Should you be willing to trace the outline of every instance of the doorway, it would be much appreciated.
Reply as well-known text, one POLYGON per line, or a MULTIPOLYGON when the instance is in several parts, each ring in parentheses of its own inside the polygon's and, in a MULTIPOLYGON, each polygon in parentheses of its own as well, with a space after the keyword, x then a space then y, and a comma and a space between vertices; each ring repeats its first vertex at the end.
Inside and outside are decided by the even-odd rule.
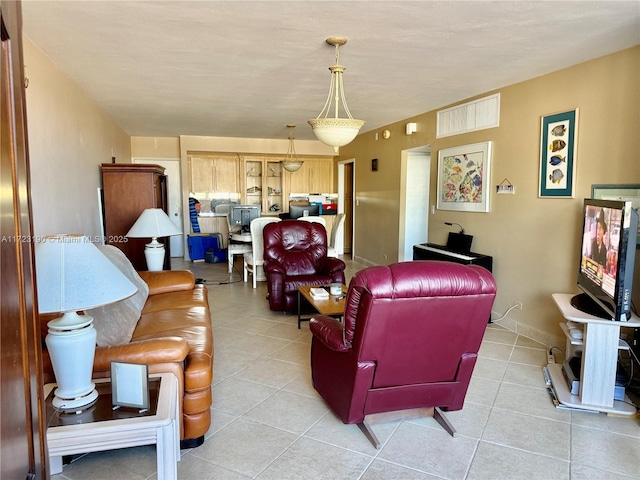
POLYGON ((345 217, 343 233, 341 237, 336 239, 336 248, 339 253, 347 255, 353 260, 355 253, 353 250, 354 240, 355 210, 354 208, 355 198, 355 159, 338 162, 338 213, 344 213, 345 217))
POLYGON ((401 177, 400 200, 400 220, 398 254, 398 261, 408 261, 413 259, 413 246, 422 243, 426 243, 428 239, 429 189, 430 179, 431 147, 429 145, 401 151, 401 177))
MULTIPOLYGON (((167 213, 174 224, 180 231, 183 231, 182 197, 181 184, 180 159, 135 158, 133 158, 133 163, 140 164, 156 164, 165 168, 165 173, 168 183, 168 211, 167 213)), ((175 235, 170 237, 170 247, 171 257, 184 257, 184 235, 175 235)))

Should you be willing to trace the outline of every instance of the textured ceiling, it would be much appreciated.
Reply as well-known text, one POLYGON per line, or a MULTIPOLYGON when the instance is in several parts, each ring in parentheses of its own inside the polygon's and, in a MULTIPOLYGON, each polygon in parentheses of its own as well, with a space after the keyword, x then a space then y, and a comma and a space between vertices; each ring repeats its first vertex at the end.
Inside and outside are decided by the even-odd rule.
POLYGON ((339 1, 45 1, 23 0, 24 33, 70 78, 76 82, 132 136, 198 135, 259 138, 287 138, 286 123, 297 124, 296 139, 314 139, 306 120, 318 116, 328 93, 330 75, 327 68, 335 62, 334 49, 324 42, 328 36, 346 36, 350 41, 340 49, 340 63, 347 67, 344 78, 349 109, 355 118, 366 120, 363 132, 493 90, 640 44, 640 1, 601 1, 339 1))

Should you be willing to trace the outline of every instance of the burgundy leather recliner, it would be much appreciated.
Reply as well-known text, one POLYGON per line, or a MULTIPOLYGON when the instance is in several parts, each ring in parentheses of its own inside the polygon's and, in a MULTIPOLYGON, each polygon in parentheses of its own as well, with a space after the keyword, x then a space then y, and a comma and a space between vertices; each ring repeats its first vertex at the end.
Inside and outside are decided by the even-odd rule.
POLYGON ((319 316, 310 319, 310 329, 313 335, 311 351, 312 384, 337 416, 346 424, 357 423, 377 448, 379 444, 369 425, 379 413, 430 407, 429 413, 453 435, 455 431, 439 409, 455 411, 462 408, 496 293, 496 285, 492 274, 483 267, 436 261, 415 261, 367 268, 357 273, 351 280, 346 299, 343 323, 331 317, 319 316))
POLYGON ((334 282, 345 283, 344 269, 346 264, 338 258, 327 257, 327 237, 325 227, 317 223, 303 222, 295 220, 286 220, 266 225, 263 231, 264 243, 264 269, 267 279, 269 305, 271 310, 288 312, 292 313, 297 311, 297 287, 305 285, 318 285, 329 284, 334 282))

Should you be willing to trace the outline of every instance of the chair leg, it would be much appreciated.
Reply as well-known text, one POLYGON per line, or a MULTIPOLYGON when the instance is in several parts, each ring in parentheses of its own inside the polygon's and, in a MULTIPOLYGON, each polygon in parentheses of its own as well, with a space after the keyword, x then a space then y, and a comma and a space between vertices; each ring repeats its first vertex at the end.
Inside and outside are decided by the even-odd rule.
POLYGON ((371 428, 371 425, 368 423, 366 417, 362 423, 357 424, 360 429, 376 449, 380 449, 379 448, 381 444, 377 437, 371 428))
POLYGON ((248 277, 248 271, 247 267, 248 267, 247 263, 243 258, 243 280, 246 284, 248 277))
POLYGON ((257 287, 257 274, 256 276, 257 270, 256 272, 257 268, 255 264, 252 267, 252 284, 254 289, 258 288, 257 287))
POLYGON ((452 424, 449 421, 444 414, 444 413, 439 407, 435 407, 433 414, 433 418, 453 437, 455 437, 456 431, 452 424))
POLYGON ((371 427, 372 424, 414 419, 426 416, 432 416, 451 436, 455 436, 456 430, 445 416, 443 411, 438 407, 424 407, 414 409, 386 412, 366 415, 362 423, 357 424, 360 429, 376 449, 380 448, 381 443, 376 436, 371 427))

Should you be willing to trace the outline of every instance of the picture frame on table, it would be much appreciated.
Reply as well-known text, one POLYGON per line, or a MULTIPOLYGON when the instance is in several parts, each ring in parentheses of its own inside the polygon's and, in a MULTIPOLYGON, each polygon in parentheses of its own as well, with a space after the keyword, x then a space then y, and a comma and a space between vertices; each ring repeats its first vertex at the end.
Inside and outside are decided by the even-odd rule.
POLYGON ((576 149, 577 144, 576 140, 578 116, 578 108, 560 113, 542 116, 541 123, 539 198, 575 198, 576 149))
POLYGON ((143 411, 149 409, 148 365, 120 362, 111 362, 110 366, 111 378, 112 404, 116 407, 128 407, 137 408, 143 411))
POLYGON ((490 212, 490 174, 492 142, 489 141, 438 150, 437 206, 438 210, 448 210, 472 212, 490 212))

